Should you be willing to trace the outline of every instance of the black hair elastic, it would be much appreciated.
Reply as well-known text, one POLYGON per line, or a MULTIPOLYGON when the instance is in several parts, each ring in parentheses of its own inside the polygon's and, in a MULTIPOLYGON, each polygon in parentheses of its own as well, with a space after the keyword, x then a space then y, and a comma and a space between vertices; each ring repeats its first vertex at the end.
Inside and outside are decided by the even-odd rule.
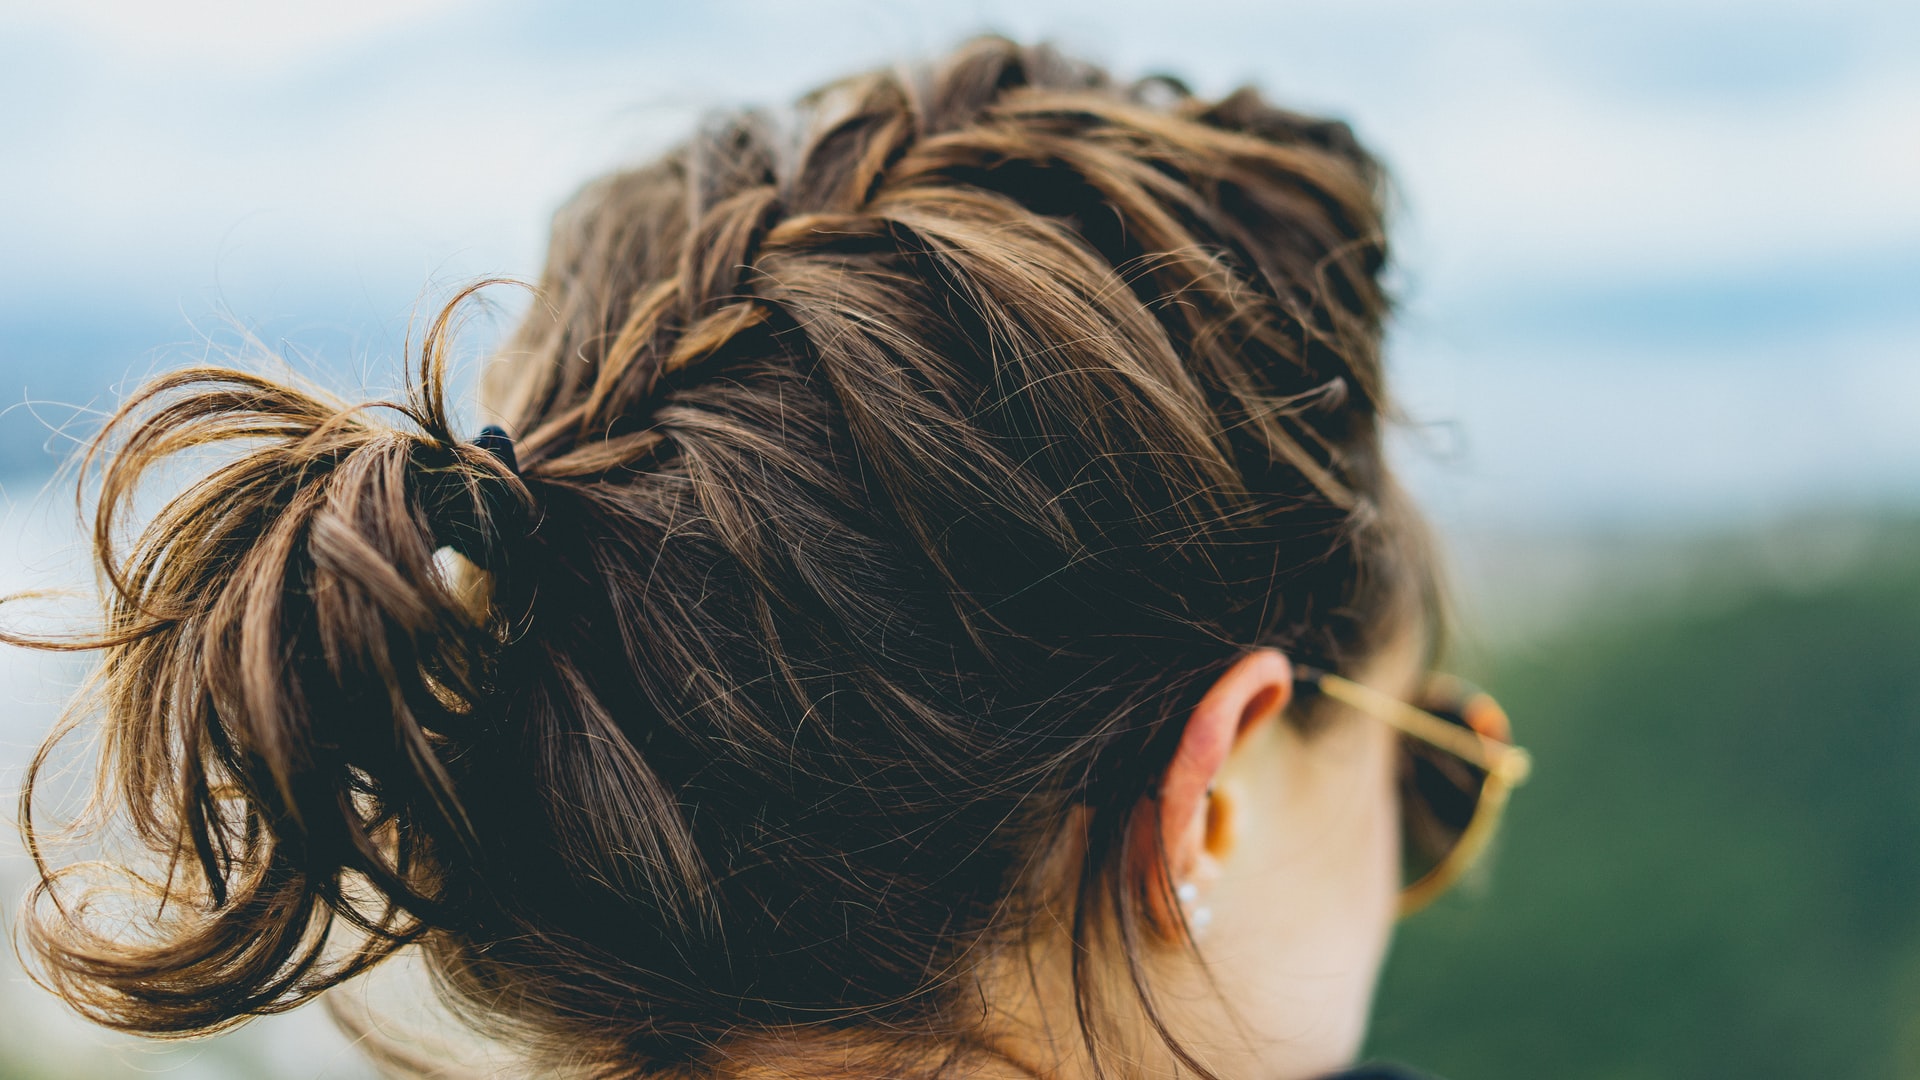
POLYGON ((504 428, 496 425, 486 425, 472 441, 476 445, 490 453, 504 464, 511 473, 519 474, 517 455, 512 437, 504 428))
POLYGON ((470 442, 499 460, 516 479, 489 476, 479 480, 479 499, 476 503, 465 479, 441 489, 430 512, 438 541, 483 570, 496 574, 505 566, 508 552, 525 530, 531 508, 518 478, 519 470, 514 440, 504 428, 488 424, 470 442))

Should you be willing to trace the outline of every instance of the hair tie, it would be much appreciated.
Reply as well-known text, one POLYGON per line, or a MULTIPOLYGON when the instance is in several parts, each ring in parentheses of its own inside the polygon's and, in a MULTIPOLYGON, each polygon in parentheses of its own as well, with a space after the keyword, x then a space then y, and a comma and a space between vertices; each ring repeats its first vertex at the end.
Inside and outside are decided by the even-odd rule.
POLYGON ((497 425, 486 425, 472 441, 477 446, 489 453, 504 464, 509 471, 518 475, 519 471, 515 447, 512 437, 504 428, 497 425))
POLYGON ((471 472, 437 472, 442 479, 428 495, 428 511, 437 541, 486 571, 497 574, 505 565, 509 553, 526 531, 531 507, 519 478, 518 458, 513 439, 503 427, 487 425, 469 442, 488 453, 507 468, 513 479, 496 475, 473 476, 471 472))

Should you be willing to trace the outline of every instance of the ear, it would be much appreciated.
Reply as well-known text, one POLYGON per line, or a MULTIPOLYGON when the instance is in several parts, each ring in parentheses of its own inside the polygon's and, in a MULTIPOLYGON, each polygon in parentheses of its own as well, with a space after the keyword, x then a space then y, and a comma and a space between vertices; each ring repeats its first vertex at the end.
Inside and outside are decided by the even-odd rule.
POLYGON ((1137 849, 1147 857, 1138 869, 1155 923, 1172 938, 1180 937, 1180 915, 1168 902, 1181 885, 1201 885, 1232 847, 1232 801, 1230 793, 1216 790, 1216 779, 1232 751, 1250 735, 1278 718, 1290 701, 1293 688, 1292 666, 1284 654, 1269 647, 1248 652, 1216 680, 1193 711, 1175 752, 1158 785, 1157 805, 1144 805, 1134 817, 1144 831, 1137 849), (1157 824, 1166 858, 1164 868, 1154 856, 1153 829, 1157 824))

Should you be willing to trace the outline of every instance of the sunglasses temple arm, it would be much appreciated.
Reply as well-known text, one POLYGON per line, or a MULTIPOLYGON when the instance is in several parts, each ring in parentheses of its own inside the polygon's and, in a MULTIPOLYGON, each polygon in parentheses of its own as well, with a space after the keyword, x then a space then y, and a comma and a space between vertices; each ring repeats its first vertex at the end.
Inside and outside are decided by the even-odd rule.
POLYGON ((1532 762, 1524 750, 1483 736, 1469 729, 1448 722, 1386 694, 1331 673, 1312 672, 1308 679, 1326 696, 1381 719, 1404 733, 1455 755, 1514 785, 1524 782, 1532 762))

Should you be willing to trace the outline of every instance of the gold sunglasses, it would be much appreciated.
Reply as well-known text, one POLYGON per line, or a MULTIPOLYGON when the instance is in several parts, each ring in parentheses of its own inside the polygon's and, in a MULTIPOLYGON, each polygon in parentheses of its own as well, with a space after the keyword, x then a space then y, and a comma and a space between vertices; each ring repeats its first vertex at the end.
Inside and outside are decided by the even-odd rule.
POLYGON ((1402 734, 1403 755, 1400 767, 1403 882, 1400 903, 1401 917, 1420 911, 1455 883, 1487 849, 1512 790, 1525 782, 1531 771, 1531 755, 1513 744, 1508 716, 1492 697, 1449 675, 1430 675, 1416 706, 1334 674, 1295 665, 1295 687, 1316 692, 1386 722, 1402 734))

